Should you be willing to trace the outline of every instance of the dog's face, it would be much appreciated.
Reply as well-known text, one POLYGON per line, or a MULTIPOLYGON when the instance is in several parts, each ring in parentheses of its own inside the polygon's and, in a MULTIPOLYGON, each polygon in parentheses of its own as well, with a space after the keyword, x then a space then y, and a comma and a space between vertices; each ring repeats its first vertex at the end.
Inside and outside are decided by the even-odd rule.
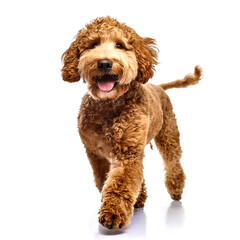
POLYGON ((64 80, 71 82, 78 81, 81 77, 86 83, 87 81, 89 91, 93 98, 100 100, 116 99, 129 90, 131 81, 137 81, 141 83, 146 83, 153 75, 154 65, 157 64, 157 54, 154 40, 150 38, 142 38, 132 29, 107 16, 106 18, 98 18, 88 25, 87 24, 86 29, 80 30, 75 40, 67 51, 63 55, 64 65, 62 69, 62 75, 64 80))
POLYGON ((127 91, 130 82, 137 77, 138 69, 138 63, 134 52, 133 51, 133 46, 129 44, 126 38, 124 38, 123 33, 118 30, 114 29, 108 32, 104 27, 104 31, 97 36, 90 36, 93 38, 88 42, 88 46, 83 50, 78 64, 78 68, 80 76, 87 82, 89 91, 92 95, 95 98, 103 100, 108 99, 114 99, 118 97, 126 91, 127 91))

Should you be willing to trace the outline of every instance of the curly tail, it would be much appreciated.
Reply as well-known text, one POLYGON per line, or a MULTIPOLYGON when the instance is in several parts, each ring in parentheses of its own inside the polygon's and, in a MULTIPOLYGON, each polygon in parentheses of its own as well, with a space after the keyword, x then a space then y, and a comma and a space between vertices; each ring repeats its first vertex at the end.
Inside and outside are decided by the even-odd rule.
POLYGON ((202 68, 199 66, 195 66, 194 74, 190 74, 186 75, 183 79, 174 81, 173 82, 161 84, 160 86, 165 90, 173 88, 183 88, 188 87, 188 86, 197 84, 201 79, 202 77, 202 68))

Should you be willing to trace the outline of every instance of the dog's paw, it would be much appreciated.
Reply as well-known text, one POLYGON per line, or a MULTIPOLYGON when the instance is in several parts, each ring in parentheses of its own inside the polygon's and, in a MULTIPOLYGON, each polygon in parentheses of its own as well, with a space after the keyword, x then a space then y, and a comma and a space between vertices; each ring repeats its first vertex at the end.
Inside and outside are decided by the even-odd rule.
POLYGON ((181 195, 182 197, 183 190, 185 183, 185 176, 183 172, 182 173, 174 176, 168 177, 170 176, 166 176, 165 183, 165 184, 167 188, 168 192, 173 200, 181 200, 181 195))
POLYGON ((109 229, 119 229, 123 228, 126 224, 122 223, 124 222, 119 215, 115 214, 107 213, 102 213, 104 214, 100 214, 99 219, 100 224, 101 224, 105 227, 109 229))
POLYGON ((106 208, 102 208, 99 213, 99 223, 103 225, 105 227, 109 229, 121 229, 125 227, 129 224, 130 220, 130 217, 127 217, 127 214, 123 211, 120 208, 116 207, 116 210, 112 208, 109 210, 105 207, 106 208))
POLYGON ((181 193, 179 194, 170 194, 172 199, 177 201, 181 200, 181 193))

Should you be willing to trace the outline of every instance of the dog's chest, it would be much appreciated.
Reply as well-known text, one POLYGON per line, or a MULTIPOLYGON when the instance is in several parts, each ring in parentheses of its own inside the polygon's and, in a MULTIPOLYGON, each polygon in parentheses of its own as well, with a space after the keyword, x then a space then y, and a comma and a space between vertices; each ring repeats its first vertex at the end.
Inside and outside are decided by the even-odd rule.
POLYGON ((115 126, 118 122, 120 118, 122 111, 121 107, 114 106, 110 104, 101 104, 101 102, 98 103, 87 100, 88 101, 83 101, 80 110, 78 120, 78 125, 80 136, 85 146, 95 149, 101 151, 107 151, 110 146, 111 139, 114 133, 115 126))
POLYGON ((80 128, 85 131, 89 134, 93 133, 95 135, 102 135, 106 134, 106 131, 110 129, 116 121, 120 114, 120 112, 115 109, 107 108, 103 108, 91 106, 87 108, 85 108, 81 111, 80 109, 79 118, 79 128, 80 128))

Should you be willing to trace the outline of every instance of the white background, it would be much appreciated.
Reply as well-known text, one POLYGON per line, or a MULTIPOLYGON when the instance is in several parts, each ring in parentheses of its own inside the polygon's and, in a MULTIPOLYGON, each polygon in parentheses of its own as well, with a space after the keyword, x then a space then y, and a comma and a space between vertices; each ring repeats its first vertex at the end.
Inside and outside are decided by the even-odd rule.
POLYGON ((239 138, 240 134, 239 119, 240 44, 239 27, 240 18, 238 1, 170 1, 132 1, 128 0, 114 1, 99 0, 85 1, 80 0, 56 1, 47 0, 37 1, 14 1, 8 0, 0 3, 0 143, 0 240, 15 239, 58 239, 147 239, 240 239, 239 228, 240 205, 239 200, 239 138), (182 162, 187 178, 182 201, 173 203, 164 186, 164 170, 161 158, 155 146, 153 152, 147 145, 144 160, 146 181, 149 197, 144 211, 135 213, 129 226, 121 231, 108 231, 98 225, 97 214, 100 204, 100 195, 95 187, 91 169, 77 131, 77 117, 81 99, 87 88, 82 82, 68 84, 61 79, 61 55, 66 50, 76 34, 87 23, 96 17, 107 15, 114 17, 135 29, 141 36, 156 38, 160 50, 159 61, 155 76, 150 82, 157 84, 177 79, 192 71, 195 65, 201 65, 204 71, 204 78, 198 85, 183 89, 169 90, 168 93, 173 104, 181 134, 181 143, 183 150, 182 162))

